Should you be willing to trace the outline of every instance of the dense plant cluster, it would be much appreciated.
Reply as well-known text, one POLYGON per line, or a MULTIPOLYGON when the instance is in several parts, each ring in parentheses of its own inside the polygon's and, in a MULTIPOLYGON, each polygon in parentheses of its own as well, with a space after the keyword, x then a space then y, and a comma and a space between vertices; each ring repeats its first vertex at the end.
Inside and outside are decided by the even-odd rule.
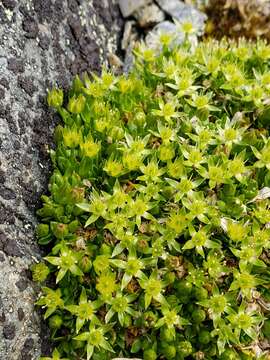
POLYGON ((56 150, 51 150, 54 171, 49 184, 50 195, 42 197, 44 205, 38 212, 42 220, 37 230, 40 244, 47 245, 50 252, 33 270, 33 279, 43 282, 50 275, 37 304, 44 308, 56 345, 52 359, 111 359, 118 356, 140 357, 146 360, 165 359, 269 359, 269 342, 270 278, 269 274, 270 216, 269 208, 270 164, 269 118, 270 114, 270 47, 260 40, 254 44, 242 40, 238 43, 207 41, 193 49, 187 40, 179 47, 174 46, 172 37, 162 34, 156 51, 141 46, 136 49, 136 63, 131 74, 117 77, 104 69, 101 76, 85 77, 83 81, 76 77, 64 108, 62 90, 54 89, 49 93, 48 103, 57 109, 64 122, 55 129, 56 150))

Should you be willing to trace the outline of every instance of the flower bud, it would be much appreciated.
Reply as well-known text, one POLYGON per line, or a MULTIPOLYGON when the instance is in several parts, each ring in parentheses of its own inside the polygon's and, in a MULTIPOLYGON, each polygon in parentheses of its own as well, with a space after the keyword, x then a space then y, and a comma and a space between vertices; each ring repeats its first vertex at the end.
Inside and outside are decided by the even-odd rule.
POLYGON ((35 264, 31 267, 33 281, 40 282, 41 282, 45 281, 47 277, 50 272, 49 268, 42 262, 35 264))
POLYGON ((78 75, 76 75, 73 81, 72 87, 74 92, 77 93, 79 93, 84 86, 83 83, 78 75))
POLYGON ((166 161, 172 160, 175 154, 175 152, 172 146, 170 145, 161 145, 159 148, 159 158, 160 160, 165 162, 166 161))
POLYGON ((143 125, 145 122, 146 116, 144 112, 140 111, 136 113, 134 118, 135 122, 139 125, 143 125))
POLYGON ((48 92, 47 101, 49 106, 52 107, 56 108, 56 109, 62 106, 63 102, 63 92, 61 89, 53 88, 52 90, 48 92))
POLYGON ((200 332, 198 337, 199 343, 204 344, 208 344, 211 340, 211 336, 209 332, 209 331, 202 329, 200 332))
POLYGON ((196 324, 200 323, 204 321, 206 317, 206 314, 204 310, 202 309, 196 309, 198 310, 194 310, 192 314, 192 318, 193 320, 196 324))
POLYGON ((172 329, 166 327, 162 327, 160 333, 160 337, 162 341, 166 342, 170 342, 174 340, 175 336, 174 330, 173 332, 172 329))
POLYGON ((119 140, 121 140, 124 136, 124 130, 120 127, 115 126, 113 127, 112 128, 110 134, 111 138, 116 141, 119 140))
POLYGON ((180 255, 179 257, 177 256, 169 255, 166 260, 165 262, 168 269, 172 270, 176 270, 181 265, 183 261, 183 259, 180 255))
POLYGON ((63 321, 62 319, 59 315, 55 315, 49 318, 49 327, 52 329, 59 329, 62 325, 63 321))
POLYGON ((74 349, 80 349, 84 347, 85 346, 85 342, 84 341, 76 340, 72 340, 71 342, 73 350, 74 349))
POLYGON ((109 260, 109 256, 107 255, 98 255, 94 261, 93 264, 95 271, 98 274, 103 272, 108 269, 109 269, 109 264, 110 266, 109 260))
POLYGON ((97 156, 101 148, 101 146, 100 142, 96 142, 92 139, 89 136, 89 138, 85 140, 85 142, 80 144, 80 147, 84 156, 91 158, 97 156))
POLYGON ((143 359, 146 360, 156 360, 157 356, 156 352, 152 349, 148 349, 144 351, 143 355, 143 359))
POLYGON ((81 94, 77 97, 73 96, 73 97, 69 99, 68 107, 67 107, 69 112, 76 114, 80 114, 84 109, 86 100, 84 96, 81 94))
POLYGON ((70 148, 74 148, 78 146, 82 141, 82 135, 80 131, 79 131, 74 127, 72 128, 64 128, 63 133, 62 131, 64 145, 70 148))
POLYGON ((75 203, 79 203, 83 202, 85 194, 85 189, 82 187, 74 187, 71 191, 71 197, 74 202, 75 203))
POLYGON ((177 349, 178 351, 181 355, 186 357, 187 356, 191 354, 193 350, 192 347, 191 343, 188 341, 182 341, 178 344, 177 349))
POLYGON ((68 235, 69 229, 67 224, 52 222, 51 224, 51 228, 55 237, 61 239, 68 235))
POLYGON ((63 127, 61 125, 57 125, 54 132, 54 139, 56 143, 60 143, 61 140, 62 142, 63 136, 63 127))
POLYGON ((149 327, 154 327, 156 322, 158 319, 156 315, 157 314, 155 314, 151 311, 146 311, 143 316, 144 318, 144 326, 149 327))
POLYGON ((200 301, 206 299, 207 299, 208 295, 208 291, 204 288, 202 287, 200 288, 195 288, 193 292, 194 295, 197 300, 200 301))
POLYGON ((175 359, 176 355, 176 350, 175 346, 171 345, 166 345, 163 350, 164 351, 162 351, 166 359, 170 360, 171 359, 175 359))
POLYGON ((80 260, 79 265, 79 266, 84 273, 88 273, 90 270, 92 266, 92 263, 88 256, 85 256, 80 260))

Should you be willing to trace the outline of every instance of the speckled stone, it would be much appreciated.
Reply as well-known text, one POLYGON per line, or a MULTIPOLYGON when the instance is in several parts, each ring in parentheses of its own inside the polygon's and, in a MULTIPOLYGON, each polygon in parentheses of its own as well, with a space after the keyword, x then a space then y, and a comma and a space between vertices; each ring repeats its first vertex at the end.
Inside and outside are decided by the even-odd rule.
POLYGON ((47 332, 40 315, 35 310, 34 305, 39 289, 32 281, 29 267, 41 257, 33 232, 37 222, 35 211, 40 206, 39 197, 46 189, 50 172, 50 163, 47 149, 52 143, 52 133, 58 118, 46 107, 46 91, 54 85, 67 88, 75 74, 87 71, 99 71, 102 64, 107 62, 107 55, 116 51, 121 32, 122 22, 116 0, 1 0, 0 5, 0 262, 1 266, 0 287, 0 360, 37 360, 42 352, 44 355, 49 352, 49 344, 46 336, 47 332))

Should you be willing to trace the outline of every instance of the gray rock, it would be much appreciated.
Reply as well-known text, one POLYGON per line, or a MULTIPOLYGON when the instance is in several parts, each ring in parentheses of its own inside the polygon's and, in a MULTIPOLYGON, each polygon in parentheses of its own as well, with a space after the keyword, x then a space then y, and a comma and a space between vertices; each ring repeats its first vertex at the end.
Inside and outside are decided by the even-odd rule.
POLYGON ((129 45, 132 40, 133 37, 134 39, 134 34, 133 30, 136 23, 133 19, 132 21, 127 21, 125 22, 123 36, 121 42, 121 49, 126 51, 129 45))
POLYGON ((131 15, 141 7, 145 6, 152 2, 152 0, 119 0, 119 6, 122 13, 123 17, 128 17, 131 15))
POLYGON ((134 15, 137 21, 139 26, 142 28, 146 28, 154 25, 158 23, 163 22, 165 18, 165 14, 164 13, 158 6, 154 4, 150 4, 150 5, 143 7, 142 7, 135 12, 134 15))
POLYGON ((110 53, 109 55, 108 53, 108 60, 109 66, 112 72, 116 75, 120 75, 123 67, 123 62, 119 56, 114 53, 110 53))
POLYGON ((134 65, 134 56, 133 54, 134 44, 135 43, 131 42, 126 49, 125 57, 123 67, 123 73, 128 74, 132 69, 134 65))
POLYGON ((73 76, 77 73, 81 74, 85 71, 98 71, 109 53, 115 53, 120 36, 121 19, 116 0, 6 0, 0 2, 0 220, 0 360, 35 360, 39 358, 40 353, 46 354, 49 349, 46 338, 46 330, 39 314, 35 311, 34 302, 37 296, 38 288, 31 280, 29 266, 41 257, 34 235, 34 229, 37 222, 35 211, 40 205, 39 199, 41 194, 46 191, 50 169, 50 164, 47 147, 52 145, 52 131, 59 119, 48 109, 45 101, 47 89, 55 85, 67 88, 73 76))
POLYGON ((190 4, 186 4, 181 1, 177 0, 156 0, 159 6, 174 19, 181 23, 186 22, 191 22, 199 35, 203 33, 205 24, 204 24, 207 18, 206 14, 200 11, 190 4))
POLYGON ((121 44, 121 48, 125 51, 125 57, 124 61, 123 70, 124 73, 128 73, 132 68, 134 64, 134 59, 133 50, 136 43, 139 39, 139 35, 135 27, 136 23, 135 21, 127 21, 125 24, 123 36, 121 44))

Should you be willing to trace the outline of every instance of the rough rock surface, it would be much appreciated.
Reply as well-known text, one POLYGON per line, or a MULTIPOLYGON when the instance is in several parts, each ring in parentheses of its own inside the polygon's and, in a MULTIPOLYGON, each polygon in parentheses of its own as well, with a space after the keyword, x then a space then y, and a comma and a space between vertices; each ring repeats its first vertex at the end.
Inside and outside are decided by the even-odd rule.
POLYGON ((36 360, 41 352, 46 353, 48 346, 42 339, 46 339, 46 329, 41 329, 41 318, 34 310, 34 302, 37 290, 31 280, 29 265, 40 257, 40 250, 36 244, 34 233, 36 222, 35 211, 39 205, 40 194, 45 191, 50 170, 47 148, 51 144, 52 130, 57 119, 47 108, 45 101, 46 90, 56 83, 63 88, 68 86, 73 75, 88 70, 98 70, 107 57, 108 53, 116 50, 120 32, 121 22, 116 0, 1 0, 0 5, 0 264, 1 268, 0 285, 0 359, 11 360, 36 360))
POLYGON ((145 6, 152 2, 152 0, 119 0, 119 4, 122 14, 124 17, 128 17, 141 7, 145 6))
POLYGON ((165 20, 165 15, 163 11, 155 4, 151 4, 143 7, 140 7, 134 14, 134 16, 138 23, 139 27, 143 28, 147 28, 152 26, 165 20))

